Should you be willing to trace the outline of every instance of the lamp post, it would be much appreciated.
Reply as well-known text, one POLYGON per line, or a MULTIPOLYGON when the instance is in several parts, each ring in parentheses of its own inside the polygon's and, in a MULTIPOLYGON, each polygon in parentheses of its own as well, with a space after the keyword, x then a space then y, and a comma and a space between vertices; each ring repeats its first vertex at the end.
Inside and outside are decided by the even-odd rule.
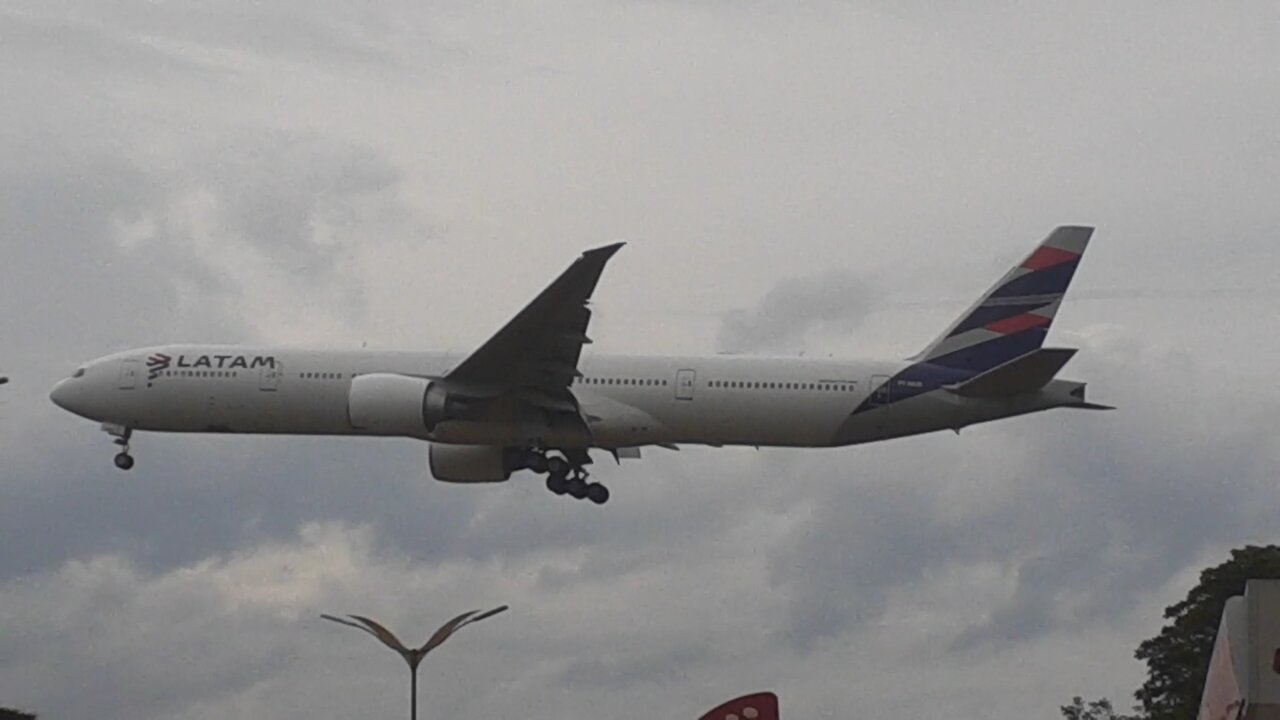
POLYGON ((373 636, 385 645, 398 653, 408 664, 411 675, 411 720, 416 720, 417 696, 417 669, 423 658, 429 653, 444 642, 462 627, 496 615, 508 609, 506 605, 483 612, 476 610, 461 614, 443 625, 419 648, 407 648, 394 634, 382 625, 367 617, 356 615, 349 615, 347 619, 325 614, 320 615, 324 619, 359 629, 373 636))

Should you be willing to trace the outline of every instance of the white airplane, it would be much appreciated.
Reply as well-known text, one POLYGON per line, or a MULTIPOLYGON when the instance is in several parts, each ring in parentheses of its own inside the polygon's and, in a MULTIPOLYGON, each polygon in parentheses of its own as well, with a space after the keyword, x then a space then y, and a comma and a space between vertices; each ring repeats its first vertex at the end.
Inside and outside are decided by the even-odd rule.
POLYGON ((128 445, 133 431, 398 436, 428 441, 430 470, 437 480, 462 483, 501 482, 522 468, 546 475, 550 491, 604 504, 610 493, 601 483, 588 481, 589 449, 606 450, 617 459, 638 458, 641 446, 676 447, 683 444, 809 447, 845 446, 948 429, 1060 407, 1109 409, 1084 400, 1085 384, 1053 378, 1076 351, 1041 347, 1094 229, 1066 225, 1058 228, 919 354, 908 360, 857 361, 728 356, 686 357, 581 355, 590 318, 589 299, 607 262, 622 243, 587 251, 479 349, 465 357, 437 352, 332 351, 240 346, 166 345, 127 351, 91 361, 52 388, 51 398, 59 407, 100 423, 121 448, 114 464, 127 471, 135 464, 128 445))

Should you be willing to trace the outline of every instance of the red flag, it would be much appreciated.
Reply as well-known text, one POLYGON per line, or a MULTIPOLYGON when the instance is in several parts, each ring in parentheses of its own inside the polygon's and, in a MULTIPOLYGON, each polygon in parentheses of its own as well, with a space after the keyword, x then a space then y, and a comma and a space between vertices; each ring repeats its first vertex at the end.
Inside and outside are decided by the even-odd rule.
POLYGON ((729 701, 717 707, 704 715, 700 720, 779 720, 779 708, 777 696, 771 692, 764 692, 745 696, 729 701))

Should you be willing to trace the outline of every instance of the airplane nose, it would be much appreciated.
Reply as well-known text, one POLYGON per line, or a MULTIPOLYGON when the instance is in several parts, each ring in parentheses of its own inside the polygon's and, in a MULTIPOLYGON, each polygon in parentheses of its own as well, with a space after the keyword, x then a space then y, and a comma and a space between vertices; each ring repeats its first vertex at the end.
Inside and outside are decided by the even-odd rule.
POLYGON ((70 385, 70 379, 64 379, 55 384, 50 393, 50 398, 53 403, 65 410, 72 411, 72 409, 69 405, 71 392, 70 385))

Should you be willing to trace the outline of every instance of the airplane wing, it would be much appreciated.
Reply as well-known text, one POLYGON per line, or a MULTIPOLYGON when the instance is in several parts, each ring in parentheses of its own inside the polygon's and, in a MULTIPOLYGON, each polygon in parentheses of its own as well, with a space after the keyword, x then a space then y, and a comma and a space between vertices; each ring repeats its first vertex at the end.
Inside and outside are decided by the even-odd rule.
POLYGON ((551 409, 576 412, 577 406, 568 388, 578 373, 577 366, 583 345, 592 341, 585 334, 592 313, 587 305, 606 263, 624 243, 617 243, 587 251, 491 338, 447 374, 448 382, 457 386, 504 391, 524 391, 526 401, 551 409))

